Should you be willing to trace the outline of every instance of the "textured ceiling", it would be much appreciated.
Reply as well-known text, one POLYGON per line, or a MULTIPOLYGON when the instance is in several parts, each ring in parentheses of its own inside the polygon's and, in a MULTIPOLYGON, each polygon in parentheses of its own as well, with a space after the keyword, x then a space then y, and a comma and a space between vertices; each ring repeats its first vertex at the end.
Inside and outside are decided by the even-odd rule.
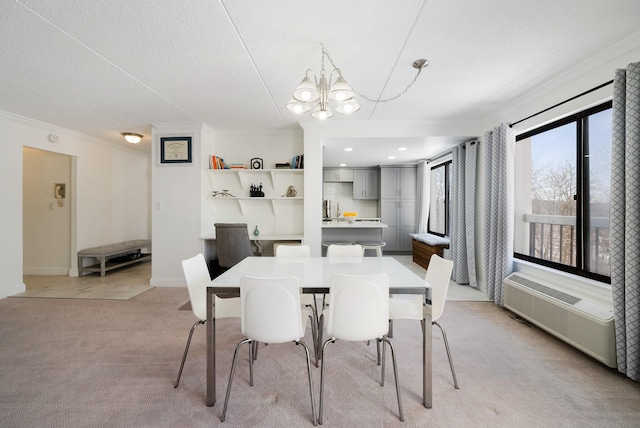
MULTIPOLYGON (((349 0, 302 1, 298 0, 191 0, 187 2, 134 0, 0 0, 0 109, 124 145, 120 132, 140 132, 146 137, 138 148, 149 151, 151 123, 200 122, 219 130, 264 130, 299 129, 298 117, 285 108, 293 90, 308 69, 320 70, 322 44, 326 47, 350 85, 370 98, 389 98, 403 90, 414 77, 413 60, 423 57, 431 63, 408 92, 393 102, 373 104, 360 99, 362 109, 352 117, 360 121, 417 121, 450 125, 486 122, 498 106, 508 105, 549 80, 625 38, 639 36, 640 0, 539 0, 526 2, 509 0, 349 0)), ((443 139, 433 135, 428 144, 421 140, 405 141, 418 146, 429 145, 431 154, 468 136, 443 139)), ((336 114, 331 121, 353 120, 336 114)), ((382 140, 370 146, 387 147, 382 140)))

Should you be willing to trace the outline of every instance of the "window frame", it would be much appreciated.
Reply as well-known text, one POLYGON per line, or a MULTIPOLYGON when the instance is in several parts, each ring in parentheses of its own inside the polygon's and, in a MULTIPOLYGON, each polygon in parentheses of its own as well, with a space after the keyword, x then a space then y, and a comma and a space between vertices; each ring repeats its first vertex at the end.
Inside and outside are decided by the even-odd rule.
POLYGON ((520 134, 516 136, 516 144, 520 141, 575 122, 576 128, 576 183, 577 189, 574 198, 576 202, 576 267, 538 258, 524 254, 514 252, 514 258, 595 280, 601 282, 611 284, 611 277, 588 271, 589 260, 588 251, 590 247, 590 232, 588 228, 590 215, 589 180, 589 160, 588 121, 590 116, 608 110, 612 108, 612 100, 570 115, 520 134))
MULTIPOLYGON (((437 164, 430 168, 429 173, 431 176, 432 171, 442 167, 444 168, 445 182, 445 199, 444 203, 445 211, 445 233, 436 232, 431 230, 431 215, 429 215, 427 226, 427 233, 442 237, 450 236, 450 215, 451 177, 450 179, 452 165, 452 161, 451 159, 437 164)), ((431 195, 430 193, 430 207, 431 205, 431 195)))

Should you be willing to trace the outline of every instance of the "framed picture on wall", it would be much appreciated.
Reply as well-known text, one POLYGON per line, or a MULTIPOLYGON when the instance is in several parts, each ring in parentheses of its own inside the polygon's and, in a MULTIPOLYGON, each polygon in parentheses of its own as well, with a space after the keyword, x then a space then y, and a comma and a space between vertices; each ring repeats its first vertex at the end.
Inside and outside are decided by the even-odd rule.
POLYGON ((192 137, 160 137, 160 163, 163 164, 192 163, 192 137))

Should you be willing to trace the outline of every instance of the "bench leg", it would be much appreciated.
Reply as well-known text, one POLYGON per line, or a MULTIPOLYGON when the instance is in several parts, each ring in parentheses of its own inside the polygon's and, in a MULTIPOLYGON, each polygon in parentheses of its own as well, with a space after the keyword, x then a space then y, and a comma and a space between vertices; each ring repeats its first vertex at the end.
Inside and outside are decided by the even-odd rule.
POLYGON ((106 273, 106 257, 102 256, 104 257, 100 257, 100 273, 101 277, 104 277, 106 273))

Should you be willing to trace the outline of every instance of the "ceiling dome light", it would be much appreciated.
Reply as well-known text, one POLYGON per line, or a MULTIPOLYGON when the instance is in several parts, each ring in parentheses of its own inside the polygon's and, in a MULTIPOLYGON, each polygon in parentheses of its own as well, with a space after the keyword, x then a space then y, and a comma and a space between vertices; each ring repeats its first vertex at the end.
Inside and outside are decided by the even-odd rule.
POLYGON ((132 144, 136 144, 140 142, 143 137, 143 135, 135 133, 121 133, 121 134, 125 139, 128 142, 132 144))

